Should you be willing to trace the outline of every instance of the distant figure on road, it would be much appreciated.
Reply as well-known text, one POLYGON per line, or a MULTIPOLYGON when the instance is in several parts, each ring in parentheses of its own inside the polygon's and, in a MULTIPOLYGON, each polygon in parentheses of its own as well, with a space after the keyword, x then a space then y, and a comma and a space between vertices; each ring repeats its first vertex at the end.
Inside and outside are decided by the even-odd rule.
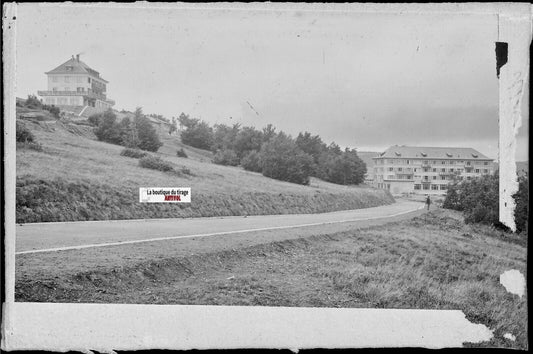
POLYGON ((427 210, 429 210, 431 202, 430 197, 431 196, 427 195, 426 202, 427 206, 427 210))

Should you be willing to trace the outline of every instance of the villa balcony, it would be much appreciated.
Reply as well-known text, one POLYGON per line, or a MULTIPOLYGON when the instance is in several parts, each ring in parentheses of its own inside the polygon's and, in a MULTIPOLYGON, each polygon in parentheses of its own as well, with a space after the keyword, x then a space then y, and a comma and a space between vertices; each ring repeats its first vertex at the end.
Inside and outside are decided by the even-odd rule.
POLYGON ((38 91, 38 95, 41 96, 81 96, 86 97, 92 99, 96 99, 104 101, 113 101, 113 105, 114 104, 114 100, 108 100, 105 95, 100 94, 92 92, 93 91, 38 91))

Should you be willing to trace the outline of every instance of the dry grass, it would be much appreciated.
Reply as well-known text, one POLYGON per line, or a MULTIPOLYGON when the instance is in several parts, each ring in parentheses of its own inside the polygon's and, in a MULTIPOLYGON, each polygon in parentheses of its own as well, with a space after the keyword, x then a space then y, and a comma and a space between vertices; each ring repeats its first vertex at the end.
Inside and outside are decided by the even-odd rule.
POLYGON ((481 345, 527 349, 527 295, 521 299, 507 292, 499 282, 499 275, 508 269, 516 269, 526 274, 527 247, 504 240, 507 235, 484 226, 464 225, 460 214, 450 211, 438 210, 413 219, 365 229, 313 236, 208 253, 157 259, 148 259, 124 266, 87 271, 58 279, 46 279, 45 275, 17 281, 16 295, 17 301, 184 304, 286 306, 407 308, 461 309, 470 321, 486 325, 494 331, 494 340, 481 345), (516 343, 503 338, 507 331, 517 337, 516 343))
POLYGON ((22 206, 17 209, 17 222, 80 220, 123 218, 200 216, 318 212, 353 209, 393 203, 392 197, 383 191, 362 187, 341 186, 313 179, 311 186, 303 186, 270 179, 256 173, 246 171, 240 168, 216 165, 207 160, 212 153, 183 146, 176 137, 163 136, 164 145, 159 153, 153 154, 169 162, 179 171, 188 170, 188 174, 176 175, 139 168, 137 160, 120 156, 123 147, 96 141, 90 127, 71 124, 25 121, 45 151, 40 152, 27 149, 17 150, 17 164, 18 194, 31 195, 36 189, 69 187, 70 197, 59 190, 45 192, 53 199, 39 199, 40 195, 34 195, 35 203, 41 205, 38 212, 32 207, 22 206), (138 205, 138 187, 192 187, 192 205, 138 205), (176 149, 184 147, 189 158, 185 159, 176 156, 176 149), (77 208, 87 210, 88 217, 76 212, 77 208), (65 213, 64 208, 74 212, 65 213))

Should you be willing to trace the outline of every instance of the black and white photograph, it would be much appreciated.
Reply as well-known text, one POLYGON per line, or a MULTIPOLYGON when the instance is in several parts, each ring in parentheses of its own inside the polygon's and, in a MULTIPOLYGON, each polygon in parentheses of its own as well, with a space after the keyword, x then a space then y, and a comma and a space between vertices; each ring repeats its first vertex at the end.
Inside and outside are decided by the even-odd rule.
POLYGON ((354 316, 364 310, 384 316, 400 313, 416 329, 418 316, 424 321, 409 337, 388 328, 398 323, 384 318, 377 323, 384 341, 344 329, 338 341, 324 342, 324 347, 396 346, 528 348, 527 267, 528 221, 529 61, 515 53, 529 53, 530 31, 522 37, 515 34, 531 7, 513 7, 517 17, 498 15, 479 4, 481 11, 426 11, 383 7, 375 11, 346 4, 187 4, 19 3, 13 16, 13 71, 10 77, 12 114, 3 115, 14 148, 5 152, 12 160, 11 183, 14 196, 12 245, 14 302, 17 307, 51 305, 66 311, 73 305, 165 311, 224 309, 230 317, 238 311, 268 311, 261 316, 298 327, 305 310, 322 327, 331 319, 332 330, 344 320, 365 324, 354 316), (502 104, 502 95, 514 90, 512 102, 502 104), (276 311, 294 311, 294 323, 276 311), (513 144, 502 143, 508 130, 513 144), (457 321, 438 319, 457 315, 457 321), (518 38, 527 38, 518 50, 518 38))

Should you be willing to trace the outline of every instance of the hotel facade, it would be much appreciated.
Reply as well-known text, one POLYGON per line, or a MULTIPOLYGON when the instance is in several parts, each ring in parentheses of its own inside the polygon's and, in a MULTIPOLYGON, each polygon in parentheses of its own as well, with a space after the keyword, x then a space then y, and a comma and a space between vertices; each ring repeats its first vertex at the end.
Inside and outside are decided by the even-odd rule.
POLYGON ((470 180, 494 172, 493 160, 485 156, 474 149, 470 148, 415 147, 395 145, 391 147, 384 152, 373 158, 373 184, 376 188, 389 190, 392 194, 430 194, 441 195, 446 193, 448 185, 455 179, 462 180, 470 180))
POLYGON ((42 98, 45 104, 57 106, 63 108, 80 108, 87 109, 93 113, 105 111, 113 106, 115 102, 107 98, 106 91, 108 82, 101 77, 98 71, 93 69, 79 59, 79 54, 54 69, 45 73, 48 78, 48 89, 45 91, 38 91, 38 95, 42 98))

